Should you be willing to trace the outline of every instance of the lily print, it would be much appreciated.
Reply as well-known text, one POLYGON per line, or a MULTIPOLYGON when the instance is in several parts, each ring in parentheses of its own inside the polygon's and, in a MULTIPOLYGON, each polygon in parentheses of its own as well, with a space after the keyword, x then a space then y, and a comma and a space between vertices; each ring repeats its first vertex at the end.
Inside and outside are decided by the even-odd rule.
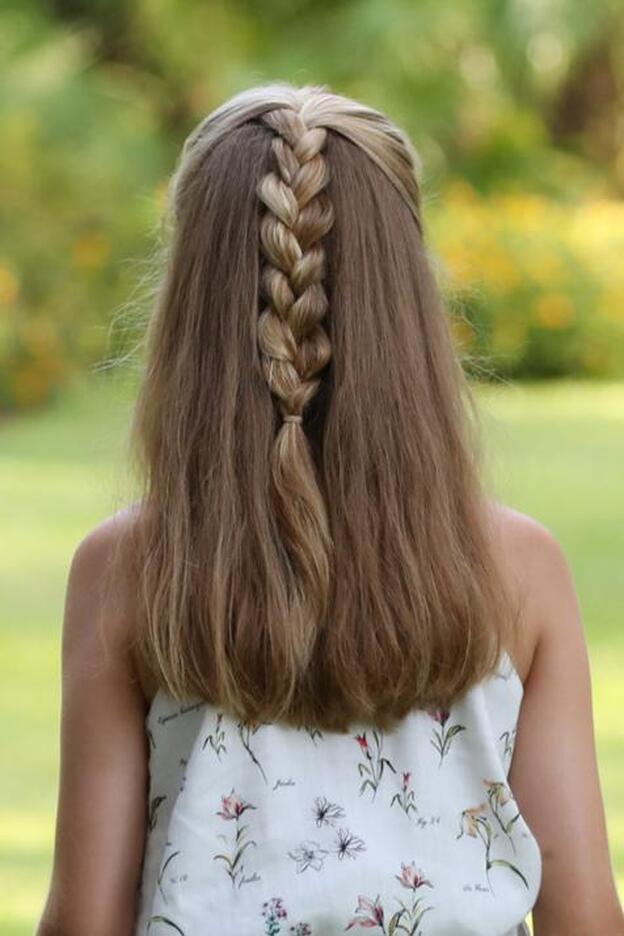
POLYGON ((398 933, 403 933, 416 936, 422 932, 420 925, 425 914, 435 908, 426 905, 426 898, 417 892, 424 887, 433 888, 433 884, 414 863, 406 864, 401 862, 401 875, 394 875, 402 886, 411 892, 412 896, 409 904, 398 898, 399 907, 386 922, 386 916, 378 894, 374 901, 364 895, 359 895, 355 915, 345 927, 345 931, 357 926, 363 928, 377 928, 387 936, 393 936, 398 933))
POLYGON ((501 829, 510 842, 515 853, 515 844, 512 835, 513 827, 515 823, 520 817, 520 813, 516 810, 513 816, 506 820, 501 813, 506 805, 514 803, 514 799, 510 790, 506 783, 500 781, 486 780, 483 781, 487 790, 488 801, 491 810, 501 829))
POLYGON ((372 743, 369 743, 366 732, 356 735, 355 739, 358 743, 364 759, 358 763, 358 772, 362 780, 359 790, 360 795, 369 787, 372 791, 372 800, 374 800, 383 775, 385 766, 396 774, 396 769, 392 764, 383 754, 383 731, 372 730, 372 743))
POLYGON ((314 800, 313 813, 315 824, 319 827, 326 825, 334 825, 337 820, 343 818, 345 814, 343 807, 336 803, 330 801, 324 796, 317 796, 314 800))
POLYGON ((448 721, 450 717, 450 711, 446 709, 429 709, 428 714, 437 722, 440 727, 433 730, 433 737, 431 743, 437 751, 440 758, 438 766, 441 766, 450 749, 453 739, 462 731, 466 730, 464 725, 456 724, 446 727, 448 721))
POLYGON ((213 860, 221 860, 225 863, 227 872, 233 887, 240 886, 244 868, 242 858, 246 849, 257 844, 254 840, 247 839, 247 825, 241 824, 241 818, 247 809, 256 809, 253 805, 244 801, 232 790, 230 794, 222 797, 222 808, 217 812, 225 821, 235 823, 235 831, 232 851, 230 854, 220 853, 213 856, 213 860))
POLYGON ((486 876, 490 890, 494 894, 489 871, 496 867, 503 867, 508 869, 521 879, 528 890, 529 885, 525 876, 515 864, 505 859, 492 857, 492 846, 496 836, 493 830, 487 814, 487 805, 483 803, 466 809, 461 813, 460 824, 460 832, 455 838, 460 839, 463 835, 480 839, 484 847, 485 869, 486 876))
POLYGON ((319 842, 310 840, 305 840, 295 849, 289 851, 288 855, 295 861, 297 874, 306 871, 309 867, 319 872, 329 851, 321 846, 319 842))
POLYGON ((400 792, 394 794, 390 802, 391 808, 396 802, 404 812, 409 819, 410 810, 418 812, 415 802, 415 796, 414 791, 410 789, 411 777, 411 772, 402 772, 402 779, 400 792))
POLYGON ((357 855, 366 850, 365 842, 358 836, 354 834, 347 828, 341 828, 337 830, 334 846, 334 852, 340 860, 347 858, 355 859, 357 855))

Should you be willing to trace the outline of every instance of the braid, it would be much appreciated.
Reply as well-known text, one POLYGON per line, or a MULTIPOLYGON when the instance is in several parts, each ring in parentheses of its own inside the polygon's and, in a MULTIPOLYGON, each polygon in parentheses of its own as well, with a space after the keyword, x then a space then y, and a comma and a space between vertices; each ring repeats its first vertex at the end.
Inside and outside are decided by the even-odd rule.
POLYGON ((334 217, 331 203, 323 190, 330 179, 327 164, 321 153, 327 134, 326 128, 308 129, 300 116, 293 110, 279 109, 263 115, 264 122, 277 133, 272 143, 276 171, 268 173, 260 182, 257 193, 267 209, 261 221, 261 245, 266 261, 262 274, 262 289, 268 304, 261 314, 258 325, 258 338, 265 376, 270 389, 280 401, 282 415, 301 413, 318 388, 319 380, 316 376, 330 361, 331 346, 322 322, 327 310, 327 299, 324 287, 325 255, 321 240, 332 226, 334 217))
POLYGON ((277 400, 282 419, 272 454, 272 481, 280 533, 294 581, 291 598, 293 626, 292 654, 301 668, 308 662, 318 627, 328 605, 332 565, 331 558, 332 546, 325 502, 320 489, 308 441, 301 423, 305 407, 318 391, 321 372, 331 360, 331 345, 323 323, 329 305, 323 283, 325 272, 325 252, 321 241, 333 224, 335 212, 325 190, 330 174, 322 151, 328 132, 324 127, 308 128, 298 112, 290 108, 279 108, 263 114, 262 121, 276 133, 271 143, 275 169, 263 177, 256 192, 265 209, 260 226, 261 252, 264 260, 261 273, 261 297, 264 301, 258 322, 258 343, 263 373, 269 388, 277 400))

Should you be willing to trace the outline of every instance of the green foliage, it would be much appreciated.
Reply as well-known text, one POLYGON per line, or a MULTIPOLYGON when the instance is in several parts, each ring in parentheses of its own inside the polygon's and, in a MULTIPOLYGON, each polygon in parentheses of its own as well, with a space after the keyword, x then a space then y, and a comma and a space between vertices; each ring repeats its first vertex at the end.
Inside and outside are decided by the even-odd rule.
POLYGON ((106 349, 113 351, 108 339, 108 323, 113 310, 135 286, 133 262, 145 249, 147 228, 154 215, 153 191, 164 163, 149 95, 140 96, 124 69, 112 66, 90 67, 91 54, 85 34, 57 31, 38 20, 2 14, 3 40, 0 46, 0 118, 3 128, 3 145, 0 149, 0 372, 0 410, 32 406, 52 396, 76 368, 98 358, 106 349))
MULTIPOLYGON (((560 373, 622 373, 622 363, 609 345, 616 336, 609 311, 619 292, 606 265, 587 263, 557 230, 570 200, 580 200, 575 212, 579 226, 586 209, 592 219, 606 198, 614 202, 624 187, 621 128, 624 10, 617 0, 538 2, 530 0, 293 0, 211 0, 96 0, 44 3, 39 0, 5 0, 0 17, 0 118, 3 128, 0 176, 0 411, 31 407, 51 398, 74 371, 121 352, 137 336, 111 327, 134 294, 158 224, 166 180, 185 135, 199 118, 242 87, 277 79, 323 84, 382 108, 409 132, 422 156, 424 205, 439 208, 440 249, 457 251, 453 230, 475 231, 466 215, 453 218, 445 193, 459 178, 481 195, 478 211, 496 215, 502 195, 529 193, 540 198, 545 228, 538 237, 568 270, 562 294, 574 304, 573 327, 553 329, 535 323, 535 304, 562 310, 560 283, 535 283, 522 261, 527 232, 510 214, 497 228, 496 252, 521 265, 522 287, 512 294, 474 275, 456 297, 477 335, 469 351, 482 358, 493 351, 491 368, 518 376, 560 373), (513 327, 522 334, 522 347, 513 346, 513 327)), ((615 231, 599 240, 610 258, 621 245, 615 231)), ((478 255, 469 242, 475 269, 488 269, 489 254, 478 255)))
POLYGON ((448 187, 431 217, 435 243, 446 266, 446 279, 442 282, 448 292, 459 344, 471 373, 511 377, 602 376, 624 372, 624 268, 619 260, 624 252, 624 204, 613 200, 580 201, 567 204, 527 193, 481 196, 464 181, 448 187))

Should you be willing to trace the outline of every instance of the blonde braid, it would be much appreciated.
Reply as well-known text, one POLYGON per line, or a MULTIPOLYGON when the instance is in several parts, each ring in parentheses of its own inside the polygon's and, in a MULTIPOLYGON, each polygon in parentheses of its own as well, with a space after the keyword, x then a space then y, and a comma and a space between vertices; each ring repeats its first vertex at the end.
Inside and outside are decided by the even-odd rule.
POLYGON ((321 241, 333 225, 334 213, 325 189, 329 179, 328 166, 321 152, 328 134, 324 127, 308 128, 299 112, 286 106, 264 113, 261 119, 276 134, 271 144, 275 168, 262 178, 256 192, 265 209, 260 226, 261 250, 264 260, 261 276, 261 296, 265 301, 258 322, 258 343, 264 376, 277 400, 282 419, 272 454, 272 479, 276 516, 289 570, 289 624, 291 668, 301 676, 313 652, 315 638, 330 602, 333 562, 333 548, 325 501, 318 482, 317 472, 305 432, 300 425, 306 405, 314 396, 320 384, 320 373, 331 360, 331 344, 323 323, 329 304, 324 286, 325 252, 321 241))
POLYGON ((334 219, 332 206, 324 190, 330 178, 327 164, 321 153, 328 131, 321 127, 308 129, 297 111, 285 108, 270 111, 261 118, 276 133, 272 146, 276 170, 267 174, 258 185, 258 196, 267 209, 261 221, 261 245, 266 262, 263 269, 261 283, 267 306, 261 313, 258 324, 258 339, 265 377, 270 389, 279 400, 282 415, 300 415, 317 390, 320 382, 316 375, 327 365, 331 357, 331 344, 322 323, 328 307, 323 281, 325 270, 325 252, 320 240, 330 230, 334 219))

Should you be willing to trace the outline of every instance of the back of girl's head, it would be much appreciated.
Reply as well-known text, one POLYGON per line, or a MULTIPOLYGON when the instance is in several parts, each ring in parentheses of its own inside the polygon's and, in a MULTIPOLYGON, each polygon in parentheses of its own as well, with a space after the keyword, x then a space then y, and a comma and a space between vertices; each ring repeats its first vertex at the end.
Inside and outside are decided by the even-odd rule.
POLYGON ((170 183, 171 235, 158 296, 146 336, 146 363, 132 429, 132 442, 144 488, 132 538, 142 608, 135 637, 137 652, 164 688, 179 699, 198 695, 250 721, 278 720, 344 730, 363 720, 389 726, 412 708, 447 704, 492 670, 512 635, 513 619, 495 558, 466 415, 465 387, 423 238, 416 154, 405 134, 381 113, 322 88, 272 84, 241 93, 204 119, 187 138, 170 183))

